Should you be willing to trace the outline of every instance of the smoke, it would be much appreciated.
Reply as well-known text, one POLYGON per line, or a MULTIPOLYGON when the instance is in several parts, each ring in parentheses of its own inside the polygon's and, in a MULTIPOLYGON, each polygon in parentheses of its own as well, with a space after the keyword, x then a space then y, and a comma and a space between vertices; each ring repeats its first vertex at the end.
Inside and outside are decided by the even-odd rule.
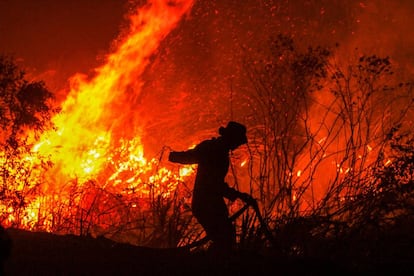
POLYGON ((64 100, 69 78, 76 73, 91 74, 95 68, 102 64, 105 57, 111 49, 111 45, 125 24, 125 15, 128 11, 126 1, 112 0, 101 1, 97 0, 83 1, 79 0, 65 1, 44 0, 40 1, 12 0, 0 1, 0 53, 13 55, 19 62, 31 78, 46 81, 48 88, 58 94, 58 100, 64 100))
MULTIPOLYGON (((245 121, 251 111, 240 107, 244 100, 240 87, 249 87, 244 74, 243 61, 244 56, 266 51, 269 39, 279 33, 292 35, 300 47, 313 45, 332 46, 338 42, 336 55, 342 59, 363 52, 392 56, 393 62, 412 72, 414 41, 412 33, 414 5, 410 0, 395 1, 375 0, 368 1, 314 0, 248 0, 244 1, 226 0, 208 1, 197 1, 189 17, 165 39, 145 73, 143 81, 143 93, 131 103, 136 111, 136 115, 145 130, 143 139, 150 155, 156 152, 164 145, 179 147, 187 146, 207 137, 216 135, 217 128, 231 119, 245 121)), ((30 2, 19 0, 0 2, 0 51, 14 54, 35 78, 44 79, 49 87, 56 92, 60 100, 65 100, 69 77, 77 73, 92 74, 112 50, 111 46, 125 26, 125 15, 132 6, 129 1, 78 1, 60 2, 52 1, 30 2)), ((131 85, 130 92, 135 90, 131 85)))
POLYGON ((414 45, 413 31, 411 27, 414 23, 414 3, 411 1, 366 1, 360 3, 360 13, 355 16, 356 28, 354 33, 349 40, 349 44, 348 49, 351 50, 351 47, 358 48, 362 51, 373 53, 384 56, 390 56, 395 64, 400 66, 402 70, 409 69, 412 73, 414 57, 413 45, 414 45))
POLYGON ((338 43, 334 54, 338 60, 347 61, 348 58, 366 54, 373 54, 391 56, 394 62, 402 67, 411 67, 414 55, 412 33, 409 29, 412 25, 413 4, 409 1, 390 2, 381 0, 371 1, 314 1, 263 0, 231 1, 198 1, 192 11, 190 20, 183 22, 181 26, 166 39, 152 66, 147 70, 144 91, 140 100, 140 109, 145 126, 144 145, 155 150, 165 144, 176 147, 193 144, 204 138, 217 135, 216 128, 230 120, 246 121, 252 111, 246 108, 244 94, 250 88, 244 72, 243 59, 247 56, 253 57, 265 53, 268 49, 270 39, 280 33, 291 35, 299 47, 319 46, 332 47, 338 43))

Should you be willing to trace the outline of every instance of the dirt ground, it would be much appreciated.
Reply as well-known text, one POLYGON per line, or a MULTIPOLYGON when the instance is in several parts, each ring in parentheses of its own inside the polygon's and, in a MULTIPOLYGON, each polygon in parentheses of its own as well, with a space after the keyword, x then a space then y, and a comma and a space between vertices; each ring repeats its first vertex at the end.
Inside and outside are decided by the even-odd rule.
POLYGON ((154 275, 301 275, 355 275, 355 271, 351 271, 343 266, 322 260, 293 258, 289 259, 274 255, 270 252, 265 254, 254 252, 239 252, 225 260, 210 255, 206 252, 191 253, 187 251, 175 249, 158 249, 132 246, 127 244, 120 244, 104 238, 80 237, 72 235, 61 236, 48 233, 37 233, 13 229, 7 229, 12 239, 13 245, 11 255, 5 263, 4 272, 6 276, 23 275, 154 275))

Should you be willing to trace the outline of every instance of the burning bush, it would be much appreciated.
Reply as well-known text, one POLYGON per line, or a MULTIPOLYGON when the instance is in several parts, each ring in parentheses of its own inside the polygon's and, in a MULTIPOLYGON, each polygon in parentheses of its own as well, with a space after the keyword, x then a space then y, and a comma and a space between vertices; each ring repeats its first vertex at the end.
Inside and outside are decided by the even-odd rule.
MULTIPOLYGON (((190 167, 174 171, 162 166, 157 158, 146 159, 141 141, 141 128, 132 103, 126 111, 125 102, 131 103, 138 97, 142 86, 140 79, 161 41, 178 23, 183 15, 191 8, 193 1, 153 1, 130 13, 129 29, 119 38, 113 54, 107 56, 106 64, 96 70, 96 74, 90 78, 78 74, 72 78, 71 87, 59 113, 54 114, 47 104, 50 94, 41 83, 29 83, 22 80, 22 75, 12 63, 2 59, 2 79, 4 83, 1 114, 4 146, 2 153, 2 191, 0 199, 3 225, 40 231, 48 231, 65 234, 70 233, 81 235, 104 235, 124 241, 127 236, 130 243, 148 243, 149 236, 163 236, 165 231, 169 231, 170 239, 164 239, 157 246, 177 243, 178 228, 171 225, 180 222, 186 200, 182 193, 178 194, 177 185, 183 182, 184 177, 193 171, 190 167), (48 122, 53 122, 54 128, 46 128, 48 122)), ((152 238, 154 244, 158 238, 152 238)))
MULTIPOLYGON (((393 72, 392 63, 389 57, 382 58, 375 55, 357 55, 353 60, 334 56, 336 52, 319 47, 300 50, 291 38, 279 35, 272 42, 271 50, 268 55, 253 56, 249 53, 245 66, 252 85, 249 104, 253 108, 251 118, 250 169, 250 178, 246 184, 260 201, 265 219, 272 228, 276 244, 283 253, 296 255, 332 257, 337 256, 374 258, 394 241, 398 244, 389 248, 397 252, 401 241, 393 239, 400 233, 409 237, 398 229, 402 222, 412 226, 413 219, 412 196, 412 130, 413 84, 409 82, 399 82, 393 72), (389 235, 386 243, 379 242, 389 235)), ((245 244, 258 237, 259 229, 252 222, 251 216, 246 216, 240 225, 245 244)), ((412 254, 413 248, 404 247, 404 253, 412 254)))

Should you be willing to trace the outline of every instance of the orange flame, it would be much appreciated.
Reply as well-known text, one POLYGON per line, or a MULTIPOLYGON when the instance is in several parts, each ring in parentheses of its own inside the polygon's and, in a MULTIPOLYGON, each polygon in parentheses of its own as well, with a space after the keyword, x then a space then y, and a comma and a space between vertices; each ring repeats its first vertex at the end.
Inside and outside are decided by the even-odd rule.
MULTIPOLYGON (((147 184, 158 189, 162 196, 168 196, 178 182, 193 171, 190 167, 182 169, 177 176, 165 168, 160 168, 156 159, 148 161, 144 156, 144 150, 140 138, 140 126, 131 110, 135 107, 129 106, 131 97, 137 97, 141 90, 142 82, 141 77, 151 58, 156 52, 161 42, 177 25, 182 17, 190 12, 194 0, 151 0, 130 17, 129 33, 118 44, 117 49, 107 57, 107 63, 96 70, 96 75, 90 79, 77 74, 72 80, 71 87, 66 100, 61 107, 61 112, 52 119, 57 129, 45 133, 32 149, 32 153, 48 156, 54 165, 52 170, 42 180, 41 191, 30 199, 24 211, 19 213, 19 220, 15 215, 15 209, 0 204, 0 209, 5 215, 5 223, 11 225, 18 221, 18 226, 30 229, 36 225, 50 231, 53 214, 47 212, 56 207, 46 206, 49 202, 69 202, 64 187, 71 179, 75 179, 76 185, 85 185, 89 179, 98 179, 100 187, 116 187, 122 184, 122 188, 118 189, 117 194, 127 194, 131 192, 147 195, 150 191, 141 178, 145 175, 147 184), (158 187, 162 183, 166 187, 158 187), (154 174, 154 167, 158 168, 154 174)), ((26 160, 32 168, 36 165, 36 160, 26 160)), ((78 205, 83 199, 79 197, 71 202, 78 205)), ((136 202, 130 205, 136 207, 136 202)), ((69 206, 67 212, 71 212, 69 206)))
POLYGON ((130 17, 130 33, 119 45, 118 49, 108 57, 107 63, 96 70, 97 75, 89 81, 79 76, 76 77, 66 101, 62 104, 62 111, 53 119, 58 131, 46 133, 41 141, 34 149, 43 154, 50 154, 55 164, 59 164, 61 172, 65 175, 75 176, 82 179, 92 177, 100 173, 105 163, 112 162, 111 147, 117 146, 119 133, 127 133, 135 138, 123 145, 130 153, 129 160, 144 163, 143 151, 139 136, 140 129, 138 124, 131 125, 130 121, 133 114, 126 112, 130 107, 125 105, 125 94, 130 86, 134 84, 134 94, 139 95, 141 83, 140 77, 149 63, 151 57, 157 49, 160 43, 178 23, 182 16, 188 13, 193 4, 193 0, 179 1, 174 2, 157 0, 149 3, 130 17))

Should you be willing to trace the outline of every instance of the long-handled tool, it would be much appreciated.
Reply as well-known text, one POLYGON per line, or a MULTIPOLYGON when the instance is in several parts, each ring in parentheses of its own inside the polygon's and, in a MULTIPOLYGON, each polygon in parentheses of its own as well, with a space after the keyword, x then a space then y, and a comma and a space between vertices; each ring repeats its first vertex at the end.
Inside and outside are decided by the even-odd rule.
MULTIPOLYGON (((267 239, 271 244, 272 246, 276 247, 276 243, 269 229, 267 224, 264 220, 260 212, 260 210, 257 203, 257 200, 253 199, 251 202, 251 205, 254 210, 259 221, 260 225, 264 232, 264 234, 267 239)), ((248 205, 247 203, 246 205, 248 205)))
MULTIPOLYGON (((256 200, 255 199, 251 199, 241 208, 236 212, 229 217, 230 221, 234 221, 248 209, 248 207, 252 207, 255 212, 258 219, 261 227, 267 240, 273 245, 271 246, 275 246, 276 244, 271 233, 268 228, 268 227, 261 214, 256 200)), ((183 249, 189 249, 200 246, 208 242, 210 237, 206 236, 201 239, 184 246, 178 248, 183 249)))

